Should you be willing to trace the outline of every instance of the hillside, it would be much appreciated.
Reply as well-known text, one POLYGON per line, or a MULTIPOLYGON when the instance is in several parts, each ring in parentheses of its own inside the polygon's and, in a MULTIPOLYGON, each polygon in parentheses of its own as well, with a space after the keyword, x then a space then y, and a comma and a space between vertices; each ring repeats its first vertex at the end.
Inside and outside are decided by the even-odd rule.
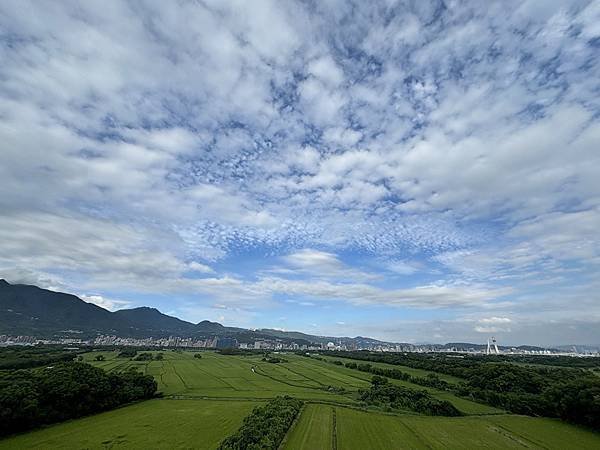
POLYGON ((304 333, 283 331, 271 329, 251 330, 234 327, 226 327, 219 323, 205 320, 195 324, 162 313, 155 308, 141 307, 112 312, 82 300, 74 295, 47 290, 31 285, 10 284, 4 280, 0 280, 0 334, 19 335, 30 335, 38 337, 69 336, 91 337, 100 334, 117 335, 123 337, 165 337, 169 336, 192 337, 202 337, 218 335, 232 335, 242 342, 252 342, 257 339, 277 338, 286 341, 294 340, 299 343, 325 343, 332 341, 346 343, 367 341, 374 343, 381 342, 367 338, 339 338, 309 335, 304 333))
POLYGON ((216 323, 205 321, 195 324, 164 314, 154 308, 142 307, 112 312, 93 304, 84 301, 74 295, 51 291, 28 285, 10 284, 4 280, 0 280, 0 334, 45 336, 70 335, 93 336, 99 334, 112 334, 124 337, 157 337, 173 335, 180 336, 201 336, 205 334, 222 334, 230 332, 228 328, 216 323))

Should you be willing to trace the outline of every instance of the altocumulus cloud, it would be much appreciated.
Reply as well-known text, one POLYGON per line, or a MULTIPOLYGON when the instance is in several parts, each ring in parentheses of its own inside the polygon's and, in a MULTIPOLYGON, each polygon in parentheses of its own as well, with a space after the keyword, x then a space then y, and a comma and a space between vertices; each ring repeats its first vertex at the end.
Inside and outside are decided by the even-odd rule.
POLYGON ((379 335, 397 339, 418 337, 423 323, 440 324, 434 340, 460 338, 478 327, 483 334, 495 328, 509 339, 599 341, 600 299, 595 295, 600 261, 599 96, 600 3, 592 1, 457 2, 432 0, 415 2, 179 2, 177 6, 158 2, 1 2, 0 16, 0 274, 10 280, 87 293, 88 300, 111 307, 148 302, 179 315, 204 316, 259 326, 276 324, 283 307, 299 309, 285 313, 287 329, 341 321, 364 331, 383 320, 392 321, 379 335), (418 309, 435 315, 414 319, 418 309), (337 318, 327 316, 330 308, 338 309, 337 318), (484 321, 507 318, 510 323, 484 321))

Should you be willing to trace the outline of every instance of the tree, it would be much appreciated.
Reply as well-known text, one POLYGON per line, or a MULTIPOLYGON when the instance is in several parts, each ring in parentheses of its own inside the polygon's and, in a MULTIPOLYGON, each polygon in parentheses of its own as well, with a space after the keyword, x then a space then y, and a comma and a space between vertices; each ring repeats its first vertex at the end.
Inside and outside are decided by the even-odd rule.
POLYGON ((94 359, 96 360, 94 361, 103 361, 105 360, 105 356, 103 355, 96 355, 94 359))
POLYGON ((119 373, 107 373, 103 370, 82 362, 68 362, 41 369, 0 371, 0 436, 33 428, 38 426, 62 421, 110 409, 129 402, 153 397, 157 388, 156 381, 151 377, 138 372, 134 369, 119 373))

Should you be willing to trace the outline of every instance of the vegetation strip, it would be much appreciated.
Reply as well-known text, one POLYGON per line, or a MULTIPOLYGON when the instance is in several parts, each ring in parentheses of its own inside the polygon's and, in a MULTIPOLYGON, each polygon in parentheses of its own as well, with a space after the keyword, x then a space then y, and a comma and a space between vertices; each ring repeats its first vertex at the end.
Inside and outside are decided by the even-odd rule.
POLYGON ((333 407, 331 408, 332 414, 332 450, 337 450, 337 420, 336 409, 337 408, 333 407))
POLYGON ((218 450, 234 450, 247 449, 276 450, 281 444, 286 434, 299 413, 303 404, 300 400, 287 396, 283 397, 277 397, 270 401, 265 405, 254 408, 251 414, 244 419, 241 428, 234 434, 224 440, 218 448, 218 450))

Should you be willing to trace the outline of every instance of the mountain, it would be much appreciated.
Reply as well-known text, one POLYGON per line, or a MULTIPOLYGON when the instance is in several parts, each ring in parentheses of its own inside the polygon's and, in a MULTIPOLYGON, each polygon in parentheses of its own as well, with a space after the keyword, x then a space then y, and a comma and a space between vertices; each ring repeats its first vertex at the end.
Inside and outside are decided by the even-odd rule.
MULTIPOLYGON (((421 347, 440 350, 453 348, 459 350, 484 349, 486 344, 457 343, 421 345, 409 344, 397 344, 360 336, 346 337, 315 336, 299 332, 270 329, 249 330, 235 327, 226 327, 219 323, 205 320, 195 324, 164 314, 154 308, 142 307, 111 312, 98 306, 84 301, 74 295, 47 290, 32 285, 11 284, 0 278, 0 335, 26 335, 38 337, 75 337, 90 338, 101 334, 140 338, 173 336, 202 338, 223 335, 234 336, 241 342, 251 343, 261 339, 277 339, 287 342, 293 341, 299 344, 325 344, 332 342, 336 345, 345 345, 351 348, 372 348, 384 345, 399 345, 403 348, 415 349, 421 347)), ((521 346, 522 349, 541 350, 541 348, 521 346)), ((504 350, 510 347, 499 346, 504 350)))
POLYGON ((93 304, 85 302, 74 295, 47 290, 34 286, 9 283, 0 279, 0 334, 17 335, 29 335, 38 337, 75 336, 89 338, 100 334, 139 338, 176 336, 201 338, 218 335, 227 335, 234 336, 241 342, 251 342, 262 339, 277 339, 287 342, 293 341, 299 344, 321 344, 331 342, 338 344, 361 346, 367 342, 373 346, 387 343, 368 338, 361 338, 315 336, 299 332, 284 331, 272 329, 250 330, 234 327, 226 327, 219 323, 205 320, 195 324, 164 314, 154 308, 142 307, 111 312, 93 304))
POLYGON ((28 285, 12 285, 4 280, 0 280, 0 334, 29 334, 33 333, 44 334, 69 330, 78 330, 85 329, 92 332, 99 331, 116 331, 124 325, 114 314, 98 306, 83 301, 74 295, 55 292, 28 285))
MULTIPOLYGON (((213 331, 215 323, 209 331, 203 322, 197 325, 164 314, 154 308, 142 307, 111 312, 98 306, 84 301, 74 295, 51 291, 28 285, 10 284, 4 280, 0 280, 0 334, 45 336, 70 335, 94 336, 100 334, 118 335, 124 337, 159 337, 172 335, 187 336, 194 336, 213 331)), ((228 332, 227 328, 217 324, 222 332, 228 332)))
POLYGON ((221 333, 227 329, 227 327, 225 327, 221 324, 216 322, 212 322, 207 320, 204 320, 195 325, 195 329, 199 331, 215 333, 221 333))
POLYGON ((149 332, 155 334, 193 334, 197 331, 195 325, 177 318, 163 314, 155 308, 145 307, 121 310, 112 313, 117 319, 129 325, 133 334, 149 332))
MULTIPOLYGON (((251 342, 262 339, 277 339, 305 344, 334 342, 349 344, 354 338, 337 338, 322 336, 314 336, 297 332, 290 332, 270 329, 254 330, 232 327, 226 327, 219 323, 205 320, 195 324, 164 314, 154 308, 142 307, 111 312, 93 304, 85 302, 74 295, 56 292, 29 285, 10 284, 4 280, 0 280, 0 334, 17 335, 30 335, 38 337, 69 336, 92 337, 102 334, 141 338, 174 336, 198 338, 219 335, 233 335, 241 342, 251 342)), ((376 343, 380 341, 369 340, 376 343)))

